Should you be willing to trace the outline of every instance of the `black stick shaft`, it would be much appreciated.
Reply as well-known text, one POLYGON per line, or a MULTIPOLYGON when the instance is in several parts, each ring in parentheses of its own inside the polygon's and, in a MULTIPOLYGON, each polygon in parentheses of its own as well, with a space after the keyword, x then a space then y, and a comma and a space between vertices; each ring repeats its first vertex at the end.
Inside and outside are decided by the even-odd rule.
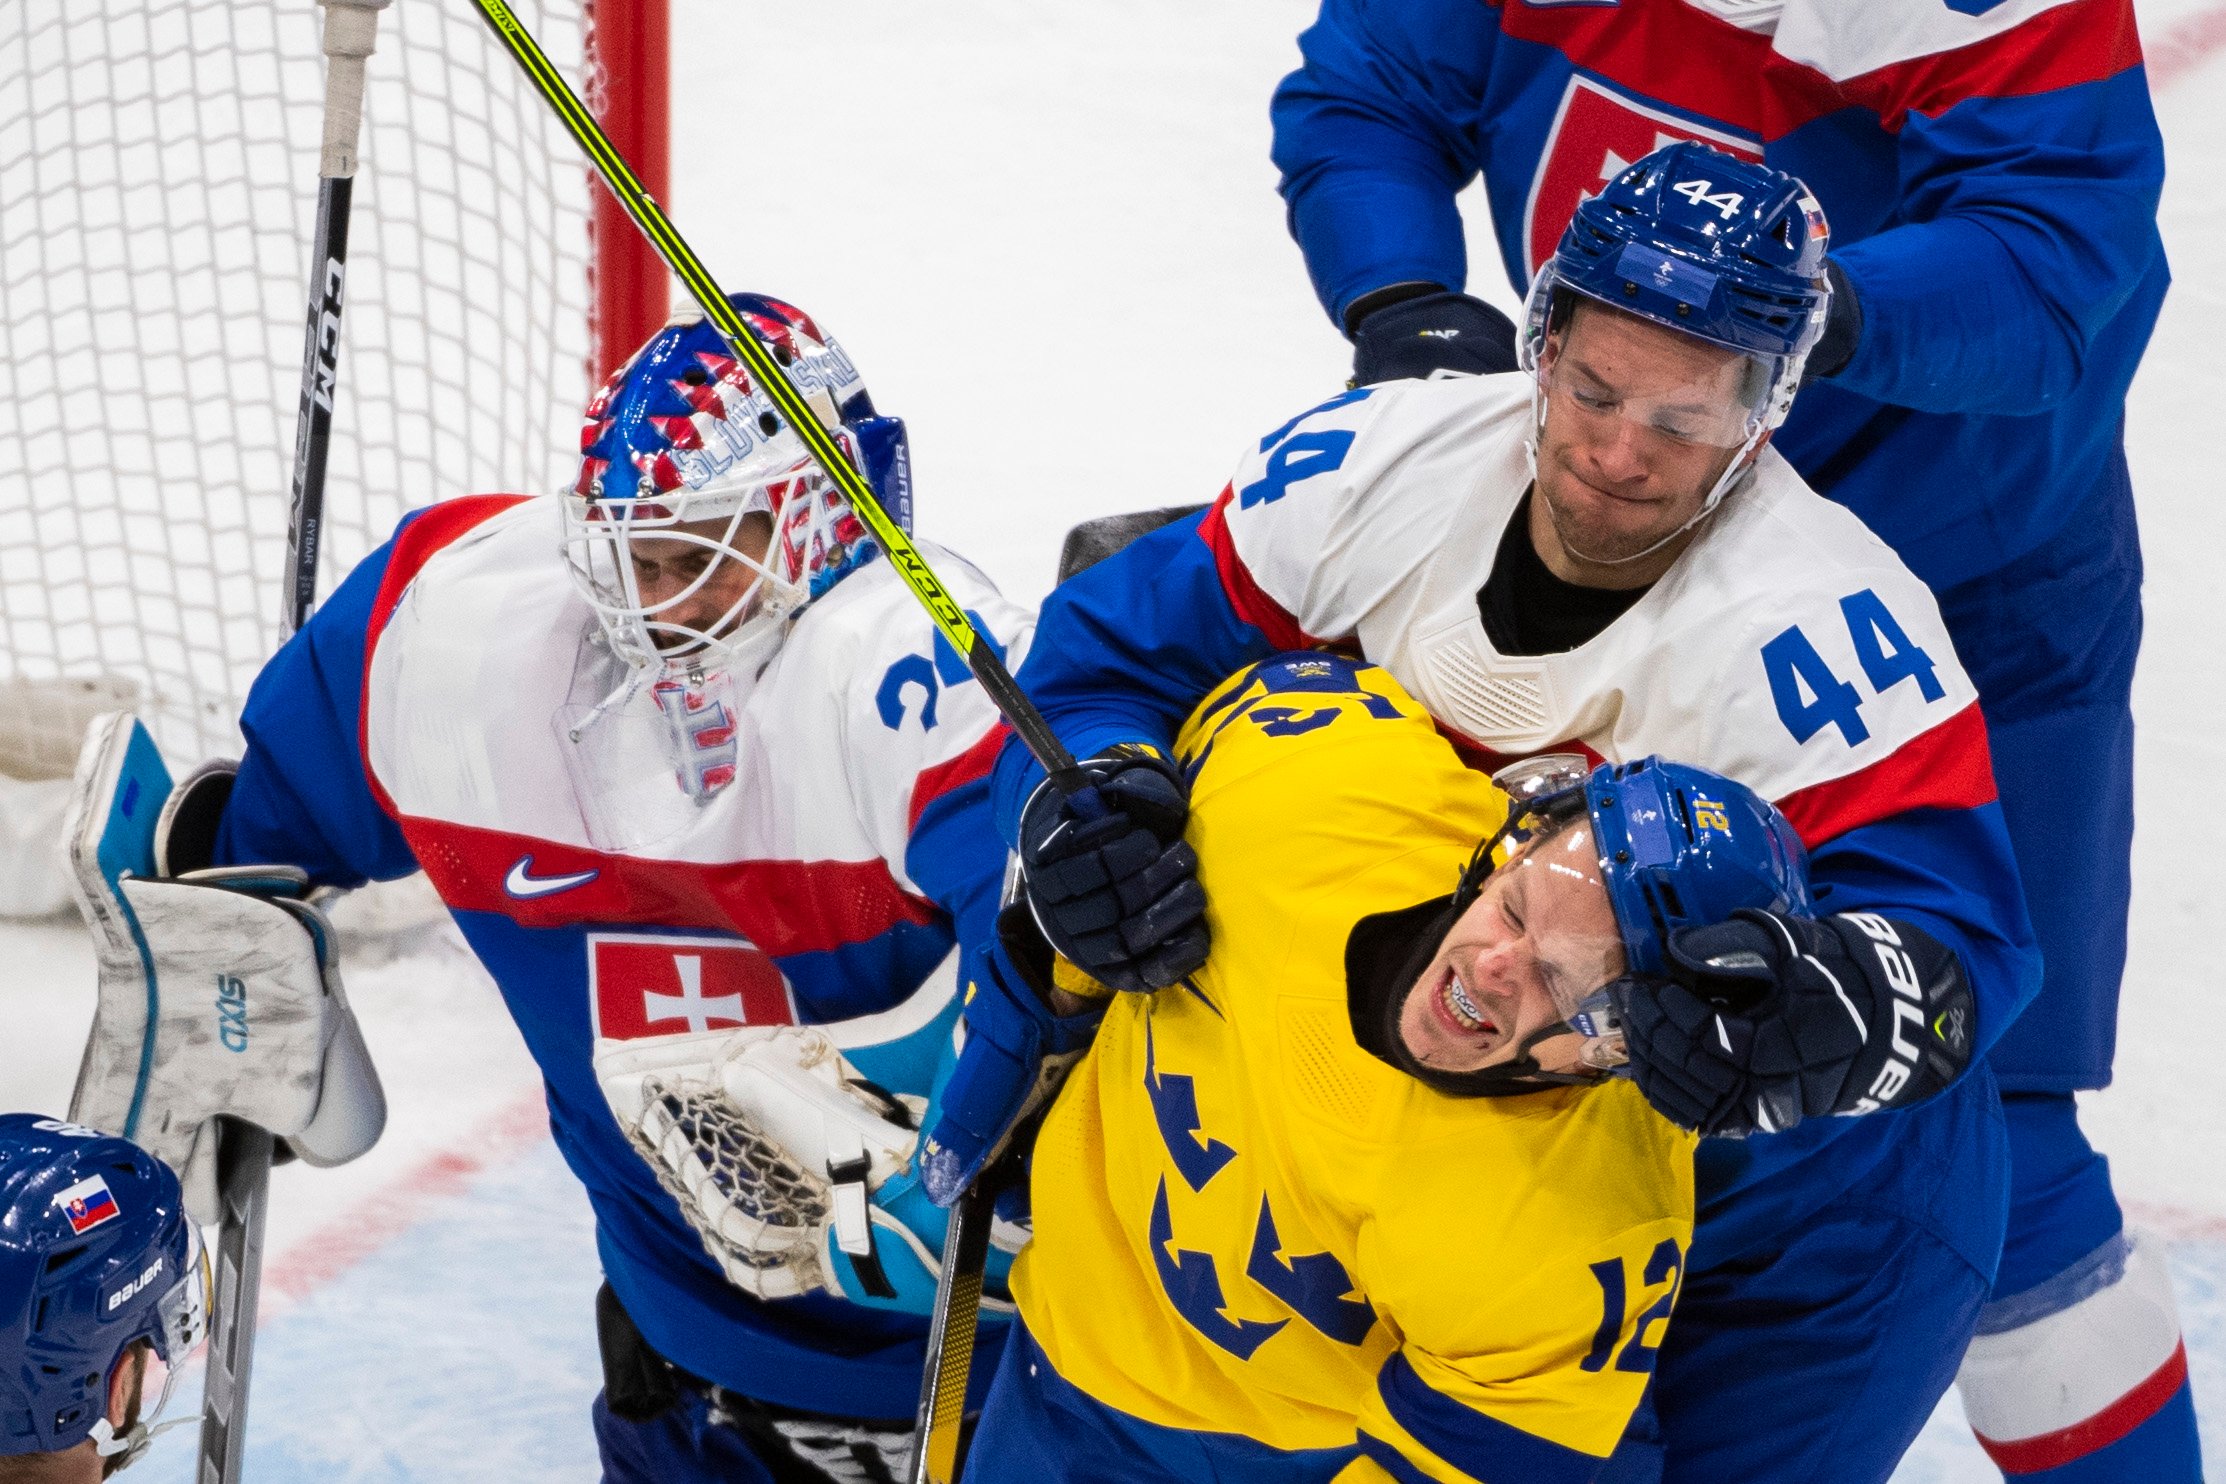
POLYGON ((314 605, 324 517, 324 494, 335 394, 353 177, 323 177, 320 182, 292 480, 285 607, 281 617, 282 633, 289 636, 305 624, 314 605))
MULTIPOLYGON (((282 639, 300 631, 314 607, 324 520, 324 497, 334 405, 353 179, 353 145, 361 99, 362 60, 370 52, 376 5, 358 5, 338 37, 328 15, 327 165, 319 184, 289 511, 287 567, 279 618, 282 639)), ((239 1484, 242 1474, 274 1138, 267 1130, 229 1117, 219 1123, 218 1178, 222 1213, 196 1475, 197 1484, 239 1484)))
POLYGON ((227 1118, 219 1122, 219 1196, 222 1227, 215 1254, 215 1289, 205 1375, 196 1484, 238 1484, 243 1463, 270 1169, 273 1151, 273 1137, 259 1126, 227 1118))

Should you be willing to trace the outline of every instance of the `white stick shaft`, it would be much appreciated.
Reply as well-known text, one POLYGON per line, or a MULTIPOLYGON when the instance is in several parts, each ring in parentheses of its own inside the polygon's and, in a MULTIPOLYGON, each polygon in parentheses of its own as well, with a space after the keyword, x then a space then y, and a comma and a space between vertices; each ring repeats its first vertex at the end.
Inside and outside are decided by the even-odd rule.
POLYGON ((325 7, 324 50, 327 59, 326 90, 319 174, 325 178, 349 178, 356 174, 366 61, 375 48, 378 12, 389 0, 321 0, 325 7))

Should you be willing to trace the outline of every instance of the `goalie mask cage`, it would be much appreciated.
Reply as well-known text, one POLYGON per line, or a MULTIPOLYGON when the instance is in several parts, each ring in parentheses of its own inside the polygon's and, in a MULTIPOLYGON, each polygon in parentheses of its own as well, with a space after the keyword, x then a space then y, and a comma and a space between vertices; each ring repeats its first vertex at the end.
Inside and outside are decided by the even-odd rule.
MULTIPOLYGON (((312 0, 73 0, 0 7, 0 660, 0 774, 33 780, 67 776, 91 713, 136 708, 174 763, 239 750, 238 708, 277 639, 323 108, 322 9, 312 0)), ((592 382, 666 317, 665 275, 467 0, 395 0, 379 16, 354 193, 320 593, 384 538, 406 509, 464 493, 554 491, 573 478, 579 415, 592 382)), ((586 95, 654 193, 664 194, 667 106, 665 0, 520 0, 517 12, 586 95)))

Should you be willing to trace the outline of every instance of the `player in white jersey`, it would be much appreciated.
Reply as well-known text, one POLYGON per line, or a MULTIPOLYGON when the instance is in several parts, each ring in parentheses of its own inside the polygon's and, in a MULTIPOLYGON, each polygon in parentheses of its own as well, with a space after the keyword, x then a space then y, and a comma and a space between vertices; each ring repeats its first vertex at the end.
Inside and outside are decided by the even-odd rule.
MULTIPOLYGON (((350 886, 423 868, 505 997, 546 1082, 553 1133, 591 1198, 606 1286, 597 1304, 607 1381, 594 1415, 608 1480, 793 1479, 815 1459, 903 1465, 943 1219, 915 1188, 911 1150, 956 1018, 955 947, 994 915, 1004 861, 986 809, 998 716, 850 510, 707 323, 680 320, 654 336, 589 405, 579 485, 561 498, 462 497, 420 511, 354 572, 260 676, 245 711, 246 758, 188 779, 166 813, 151 880, 86 879, 86 895, 144 928, 158 985, 229 973, 242 983, 236 1042, 257 1073, 242 1086, 196 995, 165 998, 148 1051, 148 973, 129 947, 110 955, 88 1087, 104 1123, 135 1121, 207 1199, 207 1114, 243 1113, 288 1136, 331 1095, 329 1042, 264 1015, 289 997, 325 1018, 321 935, 271 868, 293 868, 294 886, 350 886), (250 866, 225 892, 186 872, 250 866)), ((734 299, 900 520, 908 520, 910 474, 901 422, 877 415, 854 364, 811 318, 776 299, 734 299)), ((937 569, 990 643, 1019 661, 1032 619, 960 558, 930 546, 937 569)), ((122 743, 81 778, 83 820, 131 811, 122 743)))
MULTIPOLYGON (((1035 913, 1060 951, 1103 980, 1139 990, 1171 983, 1203 958, 1202 902, 1181 843, 1182 778, 1158 759, 1184 714, 1219 678, 1268 653, 1318 645, 1354 649, 1392 673, 1474 761, 1490 765, 1552 749, 1621 762, 1655 751, 1733 776, 1776 803, 1810 848, 1819 919, 1749 914, 1705 940, 1678 935, 1657 995, 1631 997, 1633 1074, 1658 1109, 1716 1138, 1703 1141, 1693 1257, 1651 1393, 1660 1431, 1643 1415, 1603 1478, 1883 1480, 1954 1374, 2000 1250, 2005 1171, 1998 1102, 1983 1066, 1914 1108, 1998 1035, 2031 993, 2038 970, 1973 694, 1926 589, 1851 514, 1810 492, 1767 442, 1792 399, 1825 305, 1823 218, 1797 180, 1690 145, 1650 154, 1582 208, 1529 303, 1525 373, 1356 388, 1263 436, 1212 509, 1154 531, 1065 585, 1048 601, 1022 681, 1074 751, 1128 791, 1101 790, 1128 819, 1076 821, 1010 750, 996 772, 1000 823, 1019 848, 1035 913), (1864 912, 1920 928, 1959 960, 1975 1000, 1975 1024, 1925 1024, 1893 969, 1845 922, 1864 912)), ((930 1181, 946 1195, 992 1153, 1026 1099, 991 1003, 968 1011, 974 1036, 930 1137, 930 1181)))

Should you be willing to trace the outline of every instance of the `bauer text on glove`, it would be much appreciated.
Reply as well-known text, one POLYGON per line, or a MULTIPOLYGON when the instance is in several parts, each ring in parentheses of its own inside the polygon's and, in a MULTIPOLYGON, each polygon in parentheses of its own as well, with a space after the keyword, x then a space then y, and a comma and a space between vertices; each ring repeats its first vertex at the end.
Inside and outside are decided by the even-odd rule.
POLYGON ((1780 1131, 1813 1116, 1862 1114, 1917 1104, 1945 1089, 1968 1065, 1975 1034, 1975 1004, 1959 960, 1937 940, 1910 923, 1863 912, 1811 919, 1749 909, 1723 923, 1681 931, 1672 942, 1669 981, 1629 981, 1616 991, 1631 1049, 1633 1075, 1651 1102, 1672 1120, 1708 1135, 1780 1131))

